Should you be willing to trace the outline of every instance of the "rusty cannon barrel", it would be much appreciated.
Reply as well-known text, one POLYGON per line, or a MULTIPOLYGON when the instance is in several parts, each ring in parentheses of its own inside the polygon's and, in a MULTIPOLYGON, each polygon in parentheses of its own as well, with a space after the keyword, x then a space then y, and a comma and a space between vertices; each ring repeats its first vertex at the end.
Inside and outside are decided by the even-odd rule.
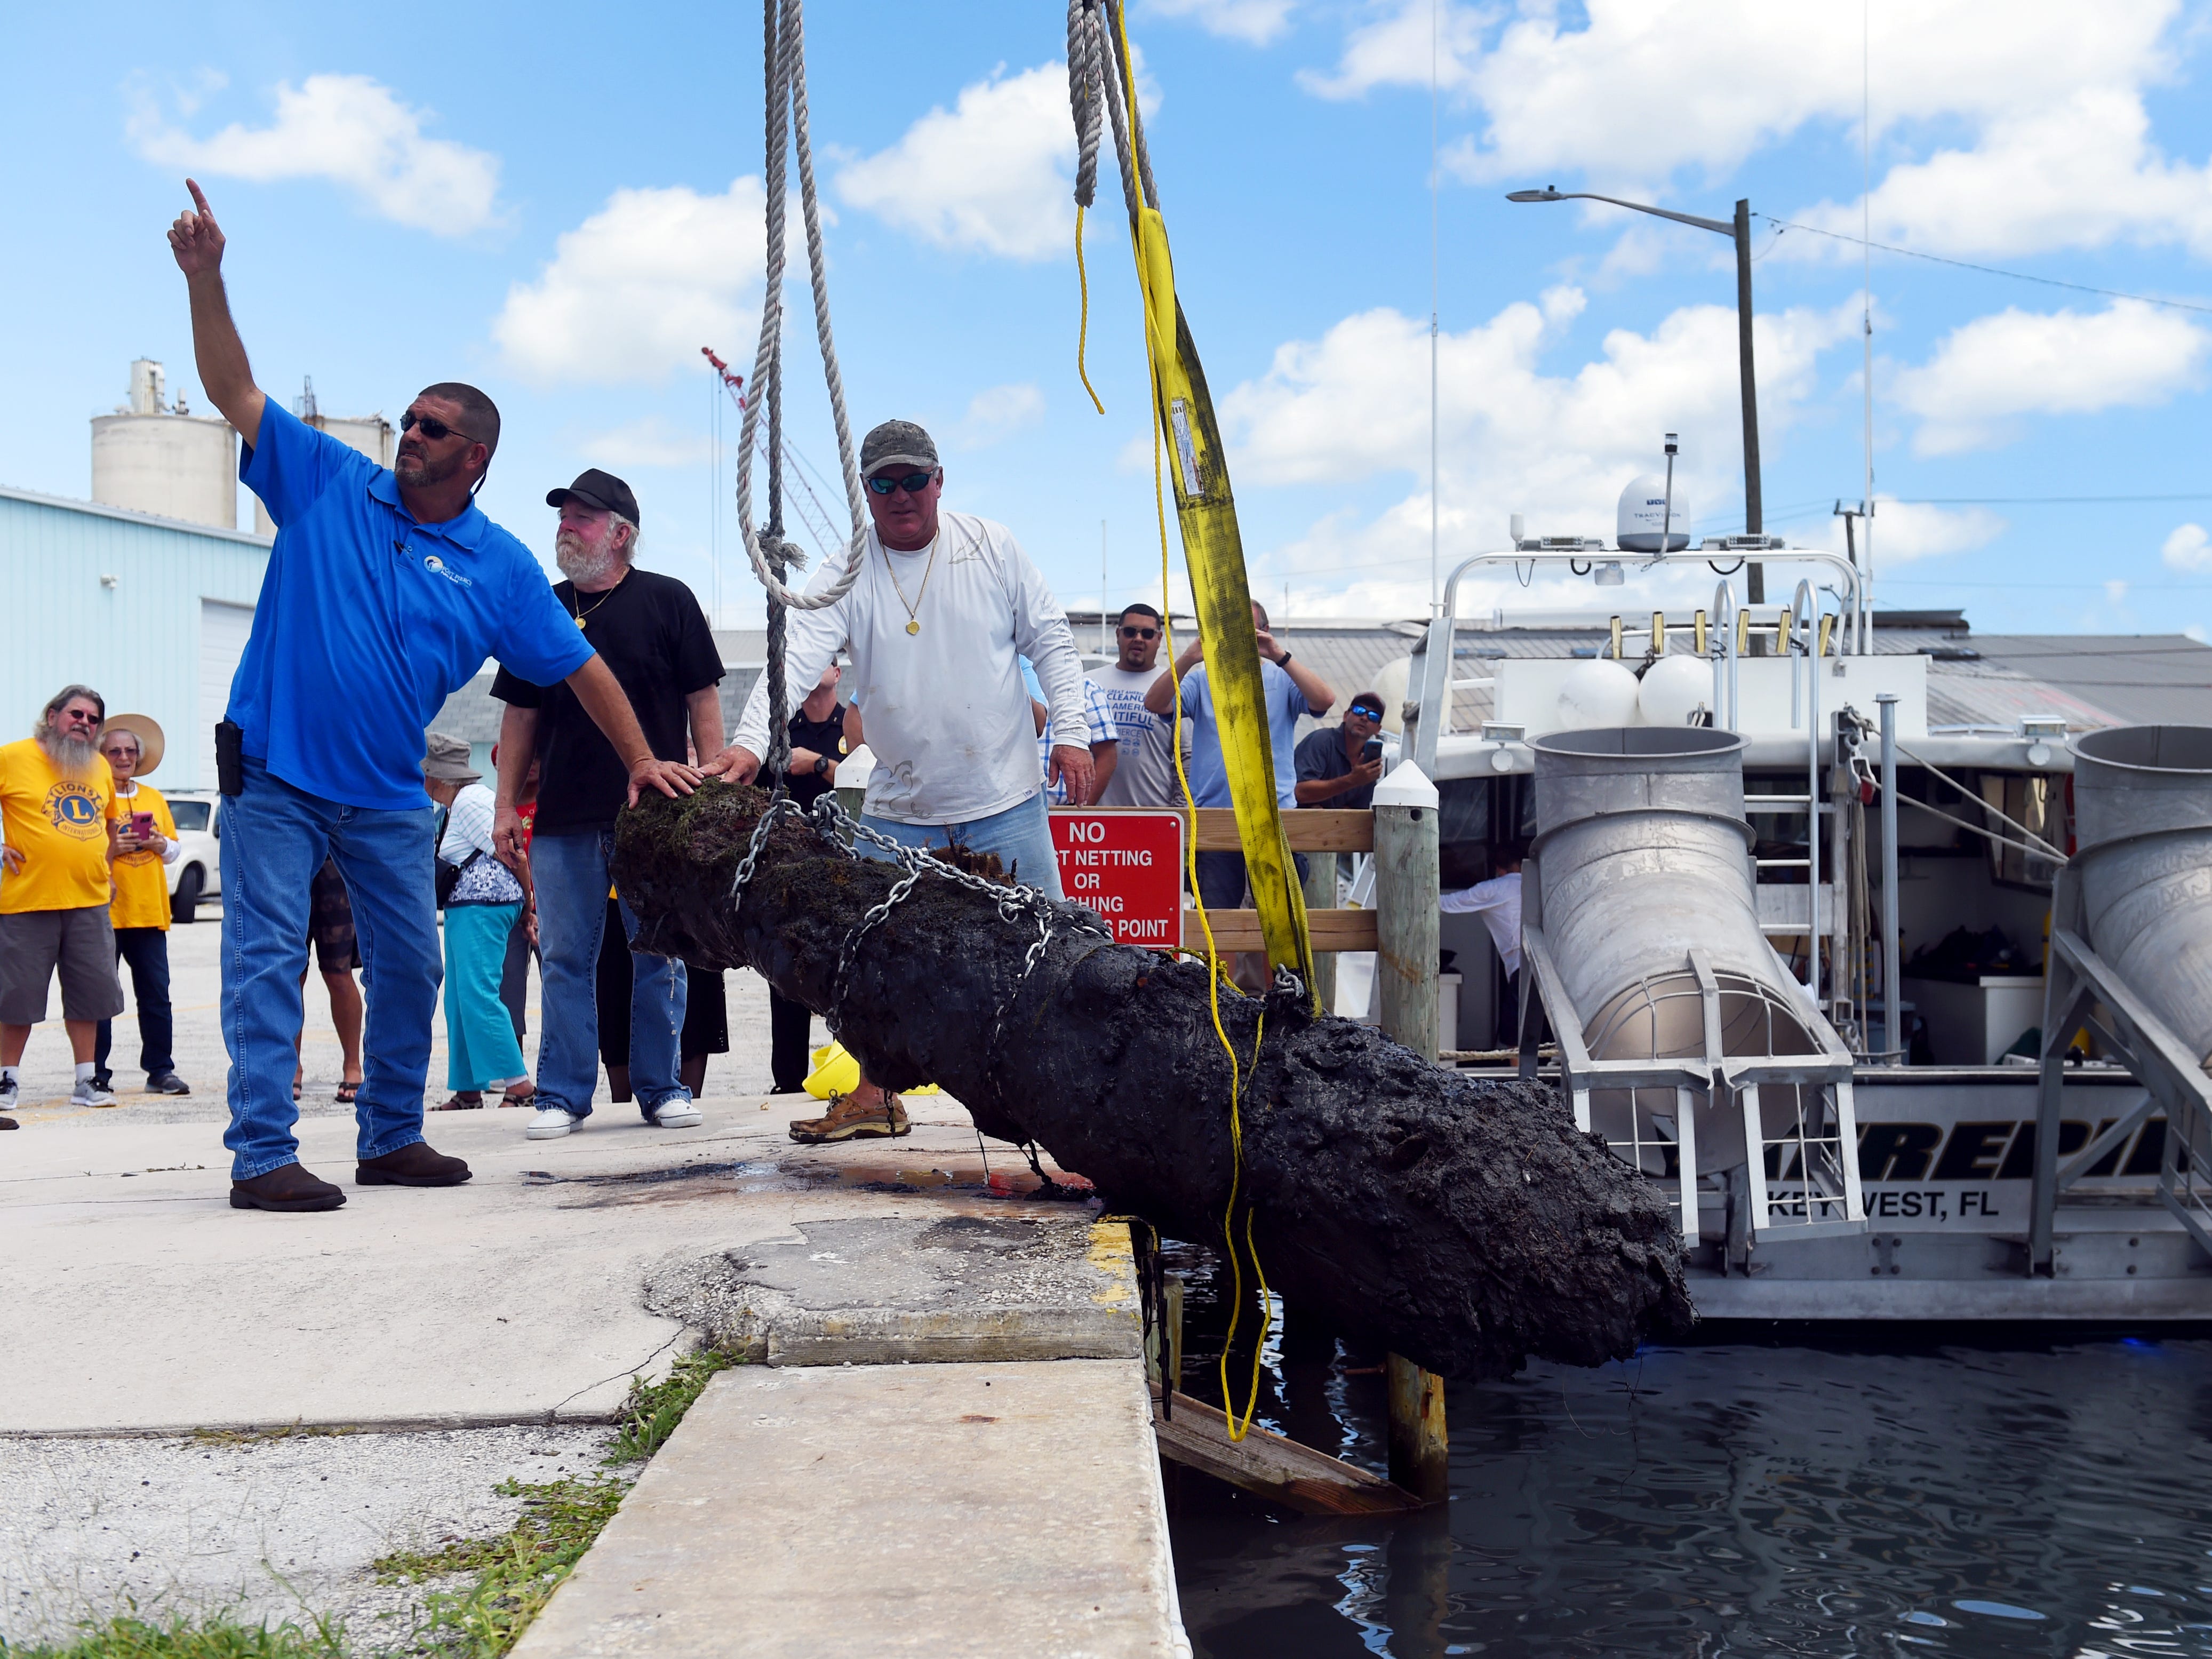
POLYGON ((2212 1060, 2212 726, 2158 725, 2121 727, 2080 735, 2072 740, 2076 843, 2071 869, 2080 884, 2089 944, 2203 1064, 2212 1060))

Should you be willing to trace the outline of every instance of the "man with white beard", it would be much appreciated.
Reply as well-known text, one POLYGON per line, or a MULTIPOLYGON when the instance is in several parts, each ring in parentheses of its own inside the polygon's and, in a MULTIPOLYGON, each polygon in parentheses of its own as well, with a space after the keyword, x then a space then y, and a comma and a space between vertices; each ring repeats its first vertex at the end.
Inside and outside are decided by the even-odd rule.
MULTIPOLYGON (((491 694, 507 704, 501 728, 494 848, 519 871, 525 858, 515 801, 534 757, 542 763, 537 810, 526 857, 533 876, 542 957, 543 1010, 534 1115, 526 1132, 533 1139, 567 1136, 590 1115, 599 1074, 597 964, 605 928, 615 820, 629 799, 626 767, 568 686, 540 687, 503 668, 491 694)), ((545 498, 561 514, 555 552, 566 580, 553 593, 623 688, 654 756, 681 763, 689 743, 702 769, 715 773, 724 744, 718 684, 724 672, 708 621, 690 586, 675 578, 635 568, 641 509, 627 483, 595 467, 545 498)), ((647 1125, 677 1129, 698 1125, 702 1115, 678 1075, 688 977, 678 959, 635 955, 629 1009, 631 1083, 647 1125)), ((626 933, 635 939, 639 923, 625 903, 620 911, 626 933)))
MULTIPOLYGON (((94 1055, 98 1022, 122 1013, 124 1004, 108 910, 119 807, 111 769, 96 746, 105 702, 90 687, 70 684, 48 702, 30 738, 0 748, 0 1113, 19 1103, 18 1070, 32 1026, 46 1019, 48 983, 58 969, 64 1024, 76 1066, 73 1107, 112 1106, 113 1096, 96 1085, 94 1055)), ((15 1128, 15 1120, 0 1115, 0 1127, 15 1128)))

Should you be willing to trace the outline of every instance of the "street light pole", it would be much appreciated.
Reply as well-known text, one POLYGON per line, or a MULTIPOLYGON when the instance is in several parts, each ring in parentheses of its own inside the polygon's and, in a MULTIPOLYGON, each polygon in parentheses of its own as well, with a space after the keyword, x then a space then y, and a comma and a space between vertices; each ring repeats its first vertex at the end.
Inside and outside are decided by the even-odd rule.
MULTIPOLYGON (((1753 354, 1750 210, 1747 199, 1737 201, 1732 222, 1723 222, 1589 192, 1559 192, 1550 188, 1510 192, 1506 199, 1517 204, 1590 198, 1713 232, 1731 238, 1736 252, 1741 392, 1743 437, 1747 534, 1763 535, 1763 513, 1753 354)), ((1764 603, 1763 566, 1753 562, 1747 566, 1747 597, 1750 603, 1764 603)))

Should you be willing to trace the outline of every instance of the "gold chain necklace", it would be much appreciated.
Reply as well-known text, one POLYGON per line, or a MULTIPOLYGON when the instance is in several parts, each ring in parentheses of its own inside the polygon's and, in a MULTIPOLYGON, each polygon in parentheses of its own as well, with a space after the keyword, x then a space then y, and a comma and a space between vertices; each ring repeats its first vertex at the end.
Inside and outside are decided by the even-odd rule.
POLYGON ((572 613, 575 624, 580 630, 585 629, 587 618, 612 598, 622 584, 619 580, 588 610, 578 610, 574 608, 574 592, 578 592, 572 587, 572 613))
POLYGON ((909 619, 905 630, 909 635, 917 635, 921 630, 917 608, 926 596, 927 588, 933 571, 935 554, 941 535, 933 535, 927 565, 915 601, 909 604, 906 599, 889 557, 889 550, 878 540, 879 550, 883 554, 886 569, 902 605, 907 610, 909 619))

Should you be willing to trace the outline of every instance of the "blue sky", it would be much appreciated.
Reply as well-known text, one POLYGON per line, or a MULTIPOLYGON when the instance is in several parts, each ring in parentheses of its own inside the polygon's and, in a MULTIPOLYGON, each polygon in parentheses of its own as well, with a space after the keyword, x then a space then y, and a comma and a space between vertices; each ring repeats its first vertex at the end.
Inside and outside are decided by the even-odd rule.
MULTIPOLYGON (((2203 9, 2169 0, 1778 6, 1753 0, 1455 6, 1432 0, 1132 0, 1152 143, 1182 294, 1226 425, 1254 590, 1301 615, 1419 616, 1429 599, 1430 82, 1433 29, 1440 96, 1441 517, 1444 556, 1498 548, 1516 511, 1534 532, 1610 534, 1614 498, 1675 429, 1697 530, 1742 527, 1731 252, 1723 238, 1587 204, 1508 205, 1507 189, 1557 184, 1725 218, 1740 195, 1762 213, 1909 247, 2054 280, 2212 307, 2212 131, 2203 9), (1862 204, 1862 94, 1871 110, 1872 202, 1862 204)), ((463 7, 435 18, 222 3, 27 12, 14 25, 19 75, 0 120, 13 155, 16 256, 3 270, 6 483, 70 495, 88 489, 88 419, 120 401, 129 359, 150 355, 196 395, 184 292, 161 234, 196 173, 230 237, 230 292, 262 385, 289 400, 310 374, 325 413, 398 412, 425 382, 471 379, 501 404, 507 432, 484 505, 550 556, 545 489, 594 464, 624 474, 643 502, 646 559, 715 598, 732 624, 760 613, 708 444, 714 393, 699 346, 750 368, 761 272, 759 17, 747 8, 463 7)), ((902 14, 817 3, 808 36, 838 341, 857 427, 896 414, 927 423, 945 451, 950 501, 1010 524, 1070 605, 1099 592, 1102 520, 1114 602, 1158 594, 1144 365, 1119 197, 1109 185, 1088 227, 1093 412, 1074 374, 1077 312, 1062 8, 1040 0, 902 14)), ((2212 482, 2200 461, 2212 378, 2212 317, 1879 254, 1874 261, 1877 594, 1888 607, 1962 606, 1981 629, 2161 631, 2212 625, 2212 482)), ((1861 267, 1855 246, 1761 225, 1756 277, 1767 528, 1840 547, 1832 502, 1862 493, 1861 267)), ((802 283, 791 289, 792 437, 817 466, 835 462, 802 283)), ((1563 603, 1588 590, 1486 586, 1476 602, 1563 603)))

